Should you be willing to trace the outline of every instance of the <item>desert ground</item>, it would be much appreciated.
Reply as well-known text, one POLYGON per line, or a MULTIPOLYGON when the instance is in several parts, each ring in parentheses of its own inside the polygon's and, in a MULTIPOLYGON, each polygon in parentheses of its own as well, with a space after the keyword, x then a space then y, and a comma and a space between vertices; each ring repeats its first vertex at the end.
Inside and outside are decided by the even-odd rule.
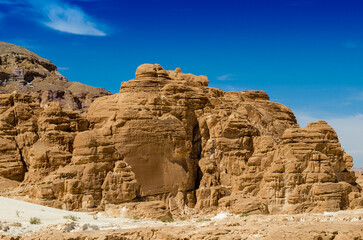
POLYGON ((72 212, 43 206, 4 197, 0 197, 0 239, 101 239, 323 239, 363 239, 363 209, 318 213, 264 215, 258 214, 246 214, 238 215, 221 212, 215 215, 207 214, 202 217, 183 219, 176 219, 172 222, 153 221, 147 220, 126 218, 121 215, 113 218, 106 212, 72 212), (32 218, 34 224, 30 223, 32 218))

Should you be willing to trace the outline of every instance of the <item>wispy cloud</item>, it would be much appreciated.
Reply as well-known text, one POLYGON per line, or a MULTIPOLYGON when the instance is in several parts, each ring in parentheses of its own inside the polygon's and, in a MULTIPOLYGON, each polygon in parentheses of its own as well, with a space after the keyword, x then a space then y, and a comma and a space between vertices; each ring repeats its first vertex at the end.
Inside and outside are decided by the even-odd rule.
POLYGON ((43 23, 47 26, 55 30, 68 33, 83 35, 100 36, 104 36, 106 35, 103 31, 99 30, 96 23, 84 12, 80 8, 63 3, 59 2, 55 2, 51 4, 44 7, 42 13, 46 19, 43 23))
POLYGON ((67 67, 57 67, 58 70, 69 70, 69 68, 67 67))
POLYGON ((226 75, 217 76, 217 80, 222 81, 232 81, 237 80, 237 75, 231 74, 224 74, 226 75))
POLYGON ((28 0, 24 1, 14 0, 0 0, 0 4, 7 4, 18 5, 17 8, 23 8, 23 10, 28 11, 29 15, 33 17, 37 21, 45 26, 58 31, 72 34, 94 36, 106 36, 106 34, 101 28, 99 23, 86 13, 79 7, 63 0, 28 0))
MULTIPOLYGON (((334 128, 337 133, 342 146, 348 154, 352 155, 354 159, 354 167, 363 167, 363 114, 360 113, 355 115, 324 119, 330 125, 334 128)), ((319 120, 317 117, 304 113, 295 112, 295 114, 300 125, 300 126, 305 127, 307 123, 319 120)))

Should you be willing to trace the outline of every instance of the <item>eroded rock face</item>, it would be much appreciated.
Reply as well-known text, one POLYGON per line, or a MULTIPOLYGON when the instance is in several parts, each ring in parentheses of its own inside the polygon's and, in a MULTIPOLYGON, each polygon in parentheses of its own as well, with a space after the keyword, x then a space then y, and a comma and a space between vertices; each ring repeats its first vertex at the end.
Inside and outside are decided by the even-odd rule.
MULTIPOLYGON (((300 129, 291 110, 282 104, 271 102, 264 91, 226 92, 208 86, 208 77, 182 73, 180 69, 167 71, 157 64, 143 64, 136 71, 136 78, 122 84, 118 94, 97 98, 90 106, 87 113, 83 115, 63 110, 57 103, 43 107, 30 100, 17 100, 22 108, 14 107, 10 100, 5 99, 1 117, 14 131, 4 132, 3 156, 4 162, 0 175, 4 177, 21 180, 25 177, 20 190, 40 203, 68 209, 86 209, 134 201, 162 201, 172 214, 179 214, 187 207, 205 211, 223 209, 236 213, 320 212, 347 209, 352 200, 360 198, 360 186, 356 184, 354 174, 351 170, 353 160, 341 147, 336 133, 325 121, 318 121, 300 129)), ((31 98, 26 96, 9 95, 8 99, 31 98)))
POLYGON ((59 102, 64 109, 81 110, 88 108, 92 101, 96 98, 101 96, 110 95, 111 93, 101 88, 97 88, 89 86, 76 82, 70 82, 57 71, 57 67, 49 61, 31 52, 24 48, 11 44, 0 41, 0 93, 11 93, 15 91, 22 94, 31 94, 35 100, 43 105, 49 102, 59 102))

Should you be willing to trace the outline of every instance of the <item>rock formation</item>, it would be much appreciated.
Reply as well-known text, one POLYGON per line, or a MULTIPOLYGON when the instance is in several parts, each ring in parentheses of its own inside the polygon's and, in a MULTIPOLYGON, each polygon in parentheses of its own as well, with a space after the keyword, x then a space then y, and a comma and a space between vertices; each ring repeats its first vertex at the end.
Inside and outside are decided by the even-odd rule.
POLYGON ((333 211, 349 208, 351 201, 360 197, 361 187, 356 183, 352 166, 352 159, 341 147, 336 133, 326 122, 320 121, 308 124, 305 128, 300 128, 291 110, 282 104, 271 102, 264 91, 226 92, 208 86, 208 77, 182 73, 179 68, 174 71, 167 71, 157 64, 145 64, 137 67, 135 79, 122 83, 118 94, 97 98, 90 106, 86 114, 82 115, 62 108, 59 103, 40 104, 30 96, 15 94, 1 94, 1 147, 0 176, 22 182, 18 189, 19 193, 28 195, 35 202, 66 209, 83 209, 102 208, 110 204, 120 204, 128 202, 157 202, 157 206, 164 205, 173 214, 180 214, 189 209, 206 211, 226 209, 234 213, 287 213, 333 211))
POLYGON ((70 82, 57 71, 57 67, 49 61, 33 53, 22 47, 0 41, 0 93, 11 93, 15 91, 22 94, 32 94, 35 100, 43 105, 49 102, 60 102, 61 106, 68 109, 78 110, 86 109, 95 98, 106 95, 110 95, 111 93, 101 88, 97 88, 89 86, 76 82, 70 82))
POLYGON ((357 170, 359 171, 355 170, 355 174, 357 178, 356 181, 359 185, 363 185, 363 169, 359 169, 357 170))

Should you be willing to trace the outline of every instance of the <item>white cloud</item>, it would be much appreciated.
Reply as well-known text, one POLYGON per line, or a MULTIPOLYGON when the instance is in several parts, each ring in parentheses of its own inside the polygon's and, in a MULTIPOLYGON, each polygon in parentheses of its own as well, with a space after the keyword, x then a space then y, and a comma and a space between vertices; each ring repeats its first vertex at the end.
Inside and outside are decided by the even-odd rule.
POLYGON ((46 20, 42 22, 47 26, 55 30, 63 32, 81 35, 102 36, 106 36, 105 32, 99 30, 96 23, 85 13, 79 8, 64 3, 58 2, 53 3, 45 6, 42 12, 46 20))
MULTIPOLYGON (((353 156, 354 163, 354 167, 363 167, 363 114, 360 113, 356 115, 348 116, 334 118, 322 119, 326 121, 334 128, 338 135, 340 141, 343 147, 347 153, 353 156)), ((307 123, 319 120, 319 118, 314 117, 304 113, 295 113, 297 119, 301 127, 305 127, 307 123)))
POLYGON ((220 87, 222 88, 222 89, 226 91, 231 91, 236 92, 240 90, 234 86, 230 85, 225 85, 220 87))
POLYGON ((69 70, 69 68, 67 67, 57 67, 58 70, 69 70))
POLYGON ((226 75, 219 76, 218 75, 217 80, 222 81, 231 81, 236 80, 236 75, 232 74, 224 74, 226 75))
MULTIPOLYGON (((80 35, 99 36, 106 36, 106 33, 100 29, 100 24, 93 19, 80 8, 63 0, 28 0, 24 1, 16 0, 0 0, 0 4, 17 5, 13 6, 26 11, 30 13, 33 13, 34 17, 44 25, 52 29, 62 32, 80 35)), ((91 1, 87 0, 83 2, 91 1)))

